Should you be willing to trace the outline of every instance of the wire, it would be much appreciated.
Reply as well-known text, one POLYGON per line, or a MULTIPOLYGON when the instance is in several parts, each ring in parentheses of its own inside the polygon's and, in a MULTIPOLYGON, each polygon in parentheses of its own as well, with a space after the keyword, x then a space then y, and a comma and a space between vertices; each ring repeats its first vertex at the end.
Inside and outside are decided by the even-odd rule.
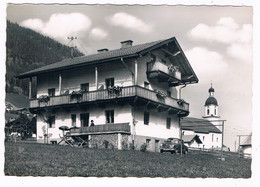
POLYGON ((77 41, 83 49, 86 55, 88 54, 87 50, 85 48, 81 42, 81 41, 77 39, 77 41))

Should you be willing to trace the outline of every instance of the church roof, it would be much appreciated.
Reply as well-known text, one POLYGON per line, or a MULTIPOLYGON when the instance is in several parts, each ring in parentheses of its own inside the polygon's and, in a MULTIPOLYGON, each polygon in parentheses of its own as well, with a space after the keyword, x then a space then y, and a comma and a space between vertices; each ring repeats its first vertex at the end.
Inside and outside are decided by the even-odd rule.
POLYGON ((182 123, 182 129, 185 130, 189 130, 193 131, 197 133, 221 133, 221 131, 213 124, 208 120, 207 119, 203 119, 190 117, 184 117, 182 123))
POLYGON ((211 96, 206 100, 205 105, 206 106, 211 105, 212 104, 218 106, 218 103, 215 97, 211 96))

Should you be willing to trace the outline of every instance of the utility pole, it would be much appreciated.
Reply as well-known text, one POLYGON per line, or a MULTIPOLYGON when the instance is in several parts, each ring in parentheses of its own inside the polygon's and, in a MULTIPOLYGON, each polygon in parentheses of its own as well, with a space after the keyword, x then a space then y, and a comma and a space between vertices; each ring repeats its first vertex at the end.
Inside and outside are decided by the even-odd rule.
MULTIPOLYGON (((73 46, 72 44, 71 51, 71 57, 73 60, 74 56, 74 48, 77 48, 77 46, 73 46)), ((72 37, 68 37, 66 38, 70 40, 69 43, 72 42, 74 42, 72 41, 77 39, 77 37, 70 36, 72 37)))
POLYGON ((223 155, 223 149, 224 135, 224 121, 222 121, 222 140, 221 153, 221 160, 224 160, 223 155))

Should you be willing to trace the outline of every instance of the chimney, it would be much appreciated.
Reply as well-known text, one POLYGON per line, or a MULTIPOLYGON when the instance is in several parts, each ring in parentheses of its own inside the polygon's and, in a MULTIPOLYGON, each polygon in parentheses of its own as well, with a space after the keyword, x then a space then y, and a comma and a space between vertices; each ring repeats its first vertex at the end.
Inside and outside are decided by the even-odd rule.
POLYGON ((98 51, 98 53, 110 51, 106 48, 104 48, 96 50, 98 51))
POLYGON ((121 44, 121 48, 129 47, 132 46, 133 41, 131 40, 128 40, 120 42, 121 44))

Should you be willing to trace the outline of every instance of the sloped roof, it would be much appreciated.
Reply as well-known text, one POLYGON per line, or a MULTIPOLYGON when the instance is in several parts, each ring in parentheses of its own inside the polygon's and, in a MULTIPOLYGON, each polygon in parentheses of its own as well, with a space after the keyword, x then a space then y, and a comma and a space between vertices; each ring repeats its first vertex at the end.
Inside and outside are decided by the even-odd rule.
POLYGON ((205 105, 206 106, 211 105, 212 104, 218 106, 218 103, 215 97, 211 96, 206 100, 205 105))
POLYGON ((207 119, 203 119, 190 117, 184 117, 182 121, 182 129, 185 130, 189 130, 193 131, 197 133, 221 133, 221 131, 213 124, 208 120, 207 119))
POLYGON ((14 105, 14 110, 16 110, 24 108, 28 108, 29 106, 29 98, 27 96, 20 94, 10 93, 6 93, 5 103, 6 101, 6 103, 10 103, 13 107, 14 105))
POLYGON ((194 140, 199 144, 203 143, 202 142, 199 137, 199 136, 195 134, 193 135, 183 135, 182 137, 182 141, 183 139, 184 143, 189 143, 193 141, 194 140))
POLYGON ((25 73, 23 73, 17 76, 19 78, 26 78, 34 76, 38 74, 52 71, 56 71, 77 67, 81 67, 87 65, 116 60, 123 58, 137 57, 138 56, 144 54, 149 51, 160 47, 171 42, 174 42, 179 50, 181 51, 182 58, 186 63, 187 68, 188 67, 189 71, 193 76, 192 80, 198 82, 198 79, 179 45, 175 37, 170 38, 147 43, 134 46, 126 47, 118 49, 103 52, 86 56, 78 57, 71 59, 66 59, 59 62, 55 63, 45 66, 39 68, 25 73))
POLYGON ((67 67, 73 67, 84 64, 85 65, 98 61, 107 60, 116 58, 121 57, 119 58, 126 57, 132 57, 138 55, 138 53, 146 49, 156 45, 164 41, 165 40, 158 40, 160 41, 156 41, 148 43, 138 45, 129 47, 122 48, 104 52, 99 53, 86 56, 76 57, 72 59, 66 59, 59 62, 55 63, 45 66, 39 68, 25 73, 23 73, 16 77, 21 78, 26 77, 30 75, 34 75, 36 73, 43 72, 51 70, 54 70, 67 67))
POLYGON ((242 146, 252 145, 252 134, 248 135, 244 141, 239 145, 242 146))

